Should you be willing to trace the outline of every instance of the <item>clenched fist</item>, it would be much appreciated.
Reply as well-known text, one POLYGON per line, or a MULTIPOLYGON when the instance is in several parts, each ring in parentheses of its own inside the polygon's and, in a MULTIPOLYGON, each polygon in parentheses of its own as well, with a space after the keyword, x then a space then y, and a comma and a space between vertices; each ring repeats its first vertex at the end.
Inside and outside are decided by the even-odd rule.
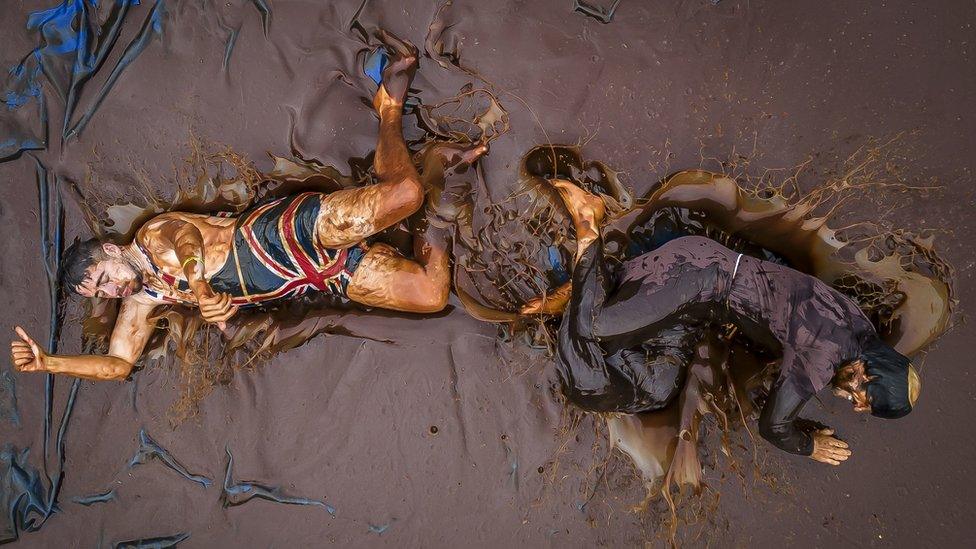
POLYGON ((232 304, 231 299, 231 295, 226 293, 208 293, 198 297, 198 304, 202 318, 208 322, 216 324, 222 331, 225 327, 225 322, 237 312, 238 307, 232 304))

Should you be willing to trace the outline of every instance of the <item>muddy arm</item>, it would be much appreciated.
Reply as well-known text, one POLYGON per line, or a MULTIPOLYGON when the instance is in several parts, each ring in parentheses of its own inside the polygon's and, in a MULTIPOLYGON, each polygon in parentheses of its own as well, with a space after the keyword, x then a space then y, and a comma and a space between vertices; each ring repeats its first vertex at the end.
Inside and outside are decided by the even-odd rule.
POLYGON ((144 232, 143 239, 153 240, 173 249, 190 288, 197 300, 201 315, 206 321, 217 324, 222 330, 225 326, 224 322, 236 313, 237 307, 232 305, 231 296, 227 294, 215 294, 205 277, 205 256, 203 235, 194 224, 180 219, 169 219, 153 227, 144 232))
POLYGON ((530 300, 521 308, 520 313, 524 315, 537 314, 558 315, 563 313, 569 301, 572 290, 572 282, 566 282, 548 294, 544 294, 530 300))
MULTIPOLYGON (((781 377, 776 383, 763 408, 759 421, 759 431, 761 436, 778 448, 792 454, 808 456, 813 452, 813 439, 810 434, 800 429, 796 424, 798 415, 812 395, 806 394, 797 387, 795 383, 781 377)), ((788 363, 784 358, 783 371, 788 372, 788 363)))
POLYGON ((169 219, 149 229, 143 237, 147 240, 154 240, 172 248, 191 289, 198 298, 203 294, 208 295, 212 293, 208 284, 204 277, 205 269, 205 259, 203 235, 197 227, 191 223, 178 219, 169 219))
POLYGON ((110 341, 108 355, 47 355, 22 328, 16 328, 20 340, 11 344, 13 358, 16 368, 21 371, 37 371, 61 374, 93 380, 123 380, 128 377, 134 364, 142 353, 154 327, 149 318, 156 306, 155 303, 139 301, 130 297, 123 301, 110 341))

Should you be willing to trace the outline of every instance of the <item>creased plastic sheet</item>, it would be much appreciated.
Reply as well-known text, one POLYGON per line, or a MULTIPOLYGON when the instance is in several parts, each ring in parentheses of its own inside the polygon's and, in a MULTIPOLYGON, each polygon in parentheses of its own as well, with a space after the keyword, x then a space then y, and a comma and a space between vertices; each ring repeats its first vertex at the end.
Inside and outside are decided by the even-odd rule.
MULTIPOLYGON (((763 167, 787 167, 830 149, 846 157, 859 137, 919 128, 905 173, 913 177, 938 176, 948 190, 913 201, 910 223, 949 220, 958 234, 942 241, 955 263, 965 266, 968 196, 973 128, 964 108, 973 103, 971 60, 965 42, 972 3, 950 2, 923 16, 864 0, 817 4, 816 10, 762 1, 648 3, 622 0, 607 25, 574 10, 574 0, 473 2, 381 1, 289 2, 144 0, 127 6, 117 37, 65 116, 77 52, 42 54, 35 96, 29 80, 37 60, 27 60, 21 77, 3 73, 1 93, 13 91, 29 99, 13 110, 0 103, 2 157, 18 157, 0 165, 0 220, 3 224, 0 287, 8 313, 0 322, 8 338, 14 321, 49 344, 49 293, 39 229, 42 218, 54 235, 58 179, 65 209, 65 239, 89 235, 78 202, 98 211, 155 193, 171 197, 192 134, 245 154, 266 172, 274 166, 267 153, 289 158, 292 152, 349 171, 375 148, 376 128, 370 101, 375 85, 362 71, 369 50, 359 30, 383 26, 425 48, 413 93, 427 106, 445 101, 484 75, 509 114, 513 131, 495 141, 482 169, 463 174, 454 190, 475 198, 475 231, 486 231, 488 200, 503 204, 518 187, 518 159, 537 144, 582 142, 587 157, 607 162, 638 198, 668 173, 690 167, 720 168, 708 158, 748 155, 763 167), (33 154, 46 169, 48 212, 41 214, 33 154), (109 86, 109 78, 132 44, 145 44, 109 86), (102 96, 81 132, 63 140, 102 96), (905 76, 939 86, 905 85, 905 76), (158 5, 162 33, 149 18, 158 5), (76 202, 69 181, 83 192, 76 202)), ((551 361, 541 352, 498 340, 498 327, 470 319, 456 302, 441 316, 358 317, 374 340, 348 335, 320 336, 260 367, 240 372, 204 400, 198 415, 173 428, 166 415, 177 395, 178 372, 150 365, 127 384, 82 382, 63 442, 65 463, 56 512, 36 532, 20 532, 23 543, 57 547, 72 539, 82 546, 191 534, 184 545, 360 545, 381 542, 403 546, 597 544, 638 545, 657 538, 655 518, 628 512, 645 494, 629 463, 615 453, 605 474, 594 420, 563 421, 564 407, 554 395, 551 361), (318 506, 282 505, 259 499, 224 509, 218 487, 203 488, 157 463, 126 469, 143 428, 193 473, 223 481, 227 447, 235 454, 234 472, 290 494, 331 503, 337 517, 318 506), (112 488, 117 499, 85 507, 71 502, 112 488)), ((796 496, 773 492, 743 495, 735 480, 720 481, 723 508, 714 531, 689 530, 689 544, 713 534, 715 545, 819 540, 823 544, 910 542, 956 547, 972 536, 966 507, 931 502, 962 502, 965 484, 937 471, 964 471, 971 465, 964 419, 971 401, 961 358, 972 329, 964 325, 943 339, 926 361, 923 400, 938 394, 907 423, 879 427, 834 406, 815 411, 851 440, 856 456, 843 468, 828 473, 804 462, 776 458, 796 496), (838 497, 808 498, 810 486, 838 497)), ((14 373, 20 426, 0 419, 0 440, 12 443, 22 471, 37 473, 36 508, 48 507, 52 481, 59 479, 57 434, 73 381, 53 381, 48 450, 44 452, 44 376, 14 373)), ((46 40, 26 25, 30 14, 63 5, 57 0, 4 3, 0 27, 3 70, 17 66, 46 40)), ((122 4, 101 0, 84 6, 90 27, 86 60, 98 59, 122 4)), ((60 351, 81 352, 79 300, 69 298, 60 351)), ((425 135, 413 116, 404 121, 409 140, 425 135)), ((567 270, 567 258, 542 249, 550 264, 567 270)), ((972 283, 964 279, 960 297, 972 296, 972 283)))

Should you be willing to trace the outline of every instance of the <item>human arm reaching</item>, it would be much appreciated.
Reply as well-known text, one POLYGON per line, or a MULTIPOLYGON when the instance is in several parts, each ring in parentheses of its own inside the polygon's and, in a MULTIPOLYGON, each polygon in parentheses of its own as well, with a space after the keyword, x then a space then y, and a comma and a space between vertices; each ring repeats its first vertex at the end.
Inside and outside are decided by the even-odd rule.
MULTIPOLYGON (((762 410, 759 421, 759 433, 768 441, 780 449, 793 454, 807 456, 816 461, 833 465, 838 465, 850 457, 851 451, 847 443, 836 438, 833 429, 825 428, 811 431, 803 429, 797 423, 798 415, 809 399, 813 396, 811 392, 802 390, 794 380, 781 377, 774 386, 762 410)), ((783 361, 783 370, 788 376, 792 366, 791 357, 793 352, 787 349, 783 361)))
POLYGON ((110 340, 108 355, 50 355, 19 325, 15 329, 18 339, 11 342, 11 356, 15 369, 22 372, 43 372, 61 374, 93 380, 123 380, 128 377, 135 363, 141 355, 155 325, 149 319, 157 304, 131 297, 123 301, 110 340))

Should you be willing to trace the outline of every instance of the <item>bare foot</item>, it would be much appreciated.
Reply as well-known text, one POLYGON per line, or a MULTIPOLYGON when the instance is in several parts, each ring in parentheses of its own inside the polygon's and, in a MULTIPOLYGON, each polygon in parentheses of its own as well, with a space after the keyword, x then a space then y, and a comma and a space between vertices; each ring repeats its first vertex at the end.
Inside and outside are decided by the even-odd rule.
POLYGON ((561 314, 564 310, 570 298, 572 290, 572 282, 566 282, 547 295, 534 298, 528 301, 520 310, 520 314, 526 315, 537 314, 548 314, 550 315, 561 314))
POLYGON ((444 221, 455 220, 462 212, 470 201, 459 197, 449 199, 442 197, 447 177, 453 173, 462 173, 488 151, 487 143, 472 143, 466 144, 447 142, 434 142, 423 148, 415 157, 414 162, 420 166, 421 180, 427 195, 427 215, 437 217, 444 221))
POLYGON ((450 170, 456 173, 463 173, 466 168, 472 165, 489 151, 488 144, 479 142, 466 144, 447 142, 435 142, 421 153, 424 157, 424 163, 431 160, 437 160, 445 170, 450 170))
POLYGON ((559 192, 573 220, 578 242, 591 241, 599 236, 599 227, 606 213, 605 204, 601 198, 584 190, 570 181, 559 179, 555 179, 550 182, 559 192))
POLYGON ((402 107, 407 95, 409 88, 418 66, 418 48, 411 43, 400 39, 392 33, 381 29, 376 34, 377 39, 384 44, 388 57, 388 61, 382 72, 382 83, 379 90, 374 98, 374 107, 379 111, 381 106, 395 106, 402 107))

